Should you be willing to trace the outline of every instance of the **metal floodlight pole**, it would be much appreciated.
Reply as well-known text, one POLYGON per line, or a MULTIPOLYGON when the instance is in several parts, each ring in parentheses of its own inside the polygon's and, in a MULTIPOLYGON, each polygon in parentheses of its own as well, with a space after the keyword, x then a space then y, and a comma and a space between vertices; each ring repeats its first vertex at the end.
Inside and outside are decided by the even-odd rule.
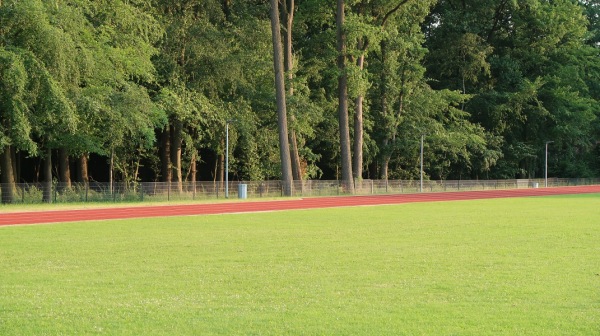
POLYGON ((420 192, 423 192, 423 161, 424 143, 424 134, 421 135, 420 152, 420 192))
POLYGON ((228 190, 228 171, 229 151, 229 134, 228 130, 229 120, 227 120, 226 123, 226 147, 225 166, 225 198, 228 198, 229 195, 228 190))
POLYGON ((544 175, 545 187, 548 187, 548 144, 555 142, 553 141, 546 141, 545 146, 545 171, 544 175))

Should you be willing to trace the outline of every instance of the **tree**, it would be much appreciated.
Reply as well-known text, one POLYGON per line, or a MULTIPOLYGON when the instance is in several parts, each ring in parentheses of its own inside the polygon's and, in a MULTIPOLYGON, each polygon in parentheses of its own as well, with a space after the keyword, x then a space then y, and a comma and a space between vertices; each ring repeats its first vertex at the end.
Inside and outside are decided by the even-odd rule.
POLYGON ((389 22, 391 17, 399 11, 402 7, 408 3, 408 0, 402 0, 400 1, 385 1, 378 3, 371 3, 364 1, 357 2, 354 7, 350 22, 348 23, 350 40, 355 43, 353 55, 350 59, 355 63, 355 67, 356 74, 353 78, 354 83, 350 83, 354 88, 353 92, 354 100, 354 127, 353 150, 353 169, 354 177, 358 179, 362 178, 363 172, 364 122, 363 123, 364 100, 368 86, 367 73, 365 73, 365 60, 370 50, 371 46, 377 46, 385 34, 385 26, 389 22))
MULTIPOLYGON (((287 87, 288 97, 294 97, 294 63, 292 43, 293 24, 294 20, 295 6, 295 0, 285 0, 281 2, 281 16, 284 22, 283 49, 284 69, 287 76, 287 87)), ((289 129, 289 137, 291 164, 293 179, 296 180, 302 180, 302 170, 298 146, 298 139, 296 130, 293 127, 289 129)), ((290 119, 292 123, 296 123, 296 117, 293 112, 290 115, 290 119)))
POLYGON ((530 1, 523 3, 505 0, 464 1, 459 5, 450 1, 439 1, 426 29, 430 37, 427 44, 431 51, 428 61, 428 75, 435 80, 432 85, 436 88, 460 88, 474 97, 463 108, 472 114, 471 120, 481 124, 497 139, 501 138, 503 157, 489 173, 493 176, 506 178, 539 176, 543 170, 543 145, 549 138, 556 142, 555 147, 565 159, 559 164, 551 164, 551 170, 565 176, 591 174, 589 154, 593 146, 589 139, 596 116, 594 99, 590 94, 595 84, 588 79, 595 73, 597 59, 591 45, 585 45, 588 27, 583 11, 585 2, 561 1, 530 1), (448 45, 456 46, 448 51, 448 45))
POLYGON ((0 137, 1 161, 0 170, 1 178, 0 182, 2 187, 0 191, 2 196, 1 203, 12 203, 14 199, 15 181, 11 154, 14 149, 19 149, 32 151, 36 151, 36 146, 31 137, 31 124, 28 117, 29 111, 26 101, 27 71, 19 50, 7 50, 0 47, 0 137))
POLYGON ((338 77, 338 117, 339 127, 342 179, 345 191, 352 193, 354 192, 354 187, 352 173, 349 127, 348 104, 348 87, 347 60, 347 38, 345 30, 345 0, 337 0, 336 21, 337 33, 336 33, 338 57, 337 63, 339 72, 338 77))
MULTIPOLYGON (((9 48, 14 57, 9 57, 8 73, 18 82, 10 88, 8 100, 8 118, 4 120, 6 126, 17 126, 22 133, 17 135, 13 133, 6 142, 9 147, 13 141, 21 148, 25 145, 34 154, 44 153, 44 201, 51 202, 50 192, 52 187, 51 158, 51 149, 59 147, 60 137, 73 133, 77 124, 72 103, 67 99, 68 92, 61 83, 68 81, 77 73, 67 55, 72 49, 72 39, 61 29, 52 25, 48 12, 41 1, 17 2, 0 7, 0 16, 3 23, 3 49, 9 48), (20 113, 18 118, 11 117, 14 113, 20 113)), ((11 179, 7 163, 5 171, 7 181, 11 179)))
POLYGON ((285 95, 284 70, 279 15, 278 0, 270 0, 271 7, 270 11, 273 47, 275 80, 279 137, 279 141, 282 176, 282 182, 284 186, 284 193, 287 197, 291 195, 291 187, 292 175, 287 123, 287 115, 285 95))
MULTIPOLYGON (((368 98, 371 103, 372 114, 367 120, 375 125, 370 135, 376 142, 374 152, 379 156, 375 158, 379 163, 379 173, 372 174, 387 180, 390 175, 389 168, 391 157, 400 154, 406 155, 409 149, 398 145, 403 141, 406 142, 406 138, 418 139, 422 130, 402 128, 402 123, 409 118, 420 118, 420 114, 426 114, 429 107, 409 105, 415 95, 427 89, 424 74, 425 70, 422 63, 427 50, 423 47, 424 38, 420 28, 420 24, 429 12, 431 2, 411 2, 401 1, 391 3, 372 12, 381 31, 379 39, 374 39, 375 45, 370 52, 370 72, 374 74, 371 88, 368 93, 368 98), (410 109, 406 106, 415 106, 410 109)), ((423 129, 424 125, 412 125, 423 129)))

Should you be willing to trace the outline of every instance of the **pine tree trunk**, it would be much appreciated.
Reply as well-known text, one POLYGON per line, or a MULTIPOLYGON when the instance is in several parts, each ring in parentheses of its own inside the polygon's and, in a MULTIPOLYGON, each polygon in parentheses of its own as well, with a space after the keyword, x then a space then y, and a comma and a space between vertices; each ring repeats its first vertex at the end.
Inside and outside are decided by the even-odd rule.
POLYGON ((69 158, 68 152, 65 148, 61 148, 58 152, 59 168, 59 180, 63 186, 60 187, 67 189, 71 188, 71 176, 69 158))
MULTIPOLYGON (((293 179, 297 181, 301 181, 303 177, 303 173, 302 171, 300 158, 297 143, 297 139, 296 132, 292 129, 289 133, 289 142, 291 146, 290 151, 291 158, 292 170, 293 179)), ((296 119, 292 116, 291 117, 292 119, 296 119)))
POLYGON ((344 190, 350 193, 354 193, 354 187, 352 178, 352 166, 349 130, 348 101, 348 80, 346 70, 346 62, 347 58, 346 51, 346 35, 344 31, 345 13, 345 5, 344 0, 337 0, 337 15, 336 19, 337 31, 337 42, 338 60, 337 62, 340 73, 338 80, 338 97, 339 101, 338 112, 340 138, 341 160, 342 178, 344 190))
POLYGON ((175 119, 173 123, 172 137, 171 156, 171 161, 173 169, 172 180, 177 185, 177 189, 180 193, 183 191, 182 170, 182 162, 181 158, 182 154, 182 140, 183 124, 181 120, 175 119))
MULTIPOLYGON (((358 183, 362 183, 363 171, 363 150, 364 138, 363 113, 364 93, 359 91, 358 95, 355 99, 354 127, 353 150, 353 177, 358 183)), ((359 38, 357 45, 357 50, 361 53, 356 62, 359 72, 363 73, 364 67, 365 55, 368 43, 367 39, 359 38)), ((358 16, 364 16, 365 7, 362 3, 358 5, 357 12, 358 16)))
POLYGON ((224 183, 225 171, 224 166, 225 162, 225 158, 224 154, 220 154, 218 157, 218 163, 217 161, 218 169, 218 177, 219 185, 221 190, 224 190, 224 183))
MULTIPOLYGON (((384 121, 383 130, 383 139, 381 159, 381 173, 380 178, 387 181, 388 179, 388 172, 390 157, 389 139, 390 125, 387 125, 384 121)), ((381 90, 380 95, 381 101, 382 119, 387 121, 387 92, 386 88, 387 82, 387 75, 383 69, 380 76, 380 83, 381 90)), ((380 42, 381 54, 381 63, 383 64, 383 68, 385 69, 386 64, 386 45, 385 41, 380 42)))
POLYGON ((278 117, 279 142, 283 190, 284 196, 291 196, 292 192, 292 175, 290 153, 290 149, 288 137, 286 99, 285 94, 284 71, 282 45, 279 16, 278 0, 270 0, 271 8, 270 12, 272 37, 274 56, 274 65, 277 109, 278 117))
POLYGON ((43 202, 48 203, 52 203, 52 158, 52 150, 48 148, 45 152, 45 156, 43 162, 42 172, 43 178, 43 202))
POLYGON ((10 146, 4 146, 0 159, 0 170, 1 178, 0 180, 1 186, 0 190, 1 194, 1 202, 4 204, 9 204, 14 202, 14 192, 16 188, 12 161, 11 148, 10 146))
POLYGON ((222 0, 221 4, 224 15, 225 13, 225 18, 228 23, 230 21, 231 13, 231 5, 232 0, 222 0))
POLYGON ((18 155, 14 147, 11 146, 11 156, 13 168, 13 175, 15 183, 20 181, 21 165, 21 155, 18 155))
MULTIPOLYGON (((357 179, 362 179, 363 171, 363 134, 364 130, 363 123, 363 104, 364 98, 361 92, 355 101, 354 131, 354 158, 353 167, 354 177, 357 179)), ((364 53, 358 59, 357 64, 360 70, 362 71, 364 67, 364 53)), ((358 45, 361 47, 362 43, 358 45)))
MULTIPOLYGON (((381 172, 381 178, 386 181, 388 180, 388 171, 389 167, 390 155, 389 154, 385 154, 382 161, 381 172)), ((388 144, 388 142, 387 138, 384 142, 385 146, 389 145, 388 144)))
MULTIPOLYGON (((290 97, 294 95, 293 75, 293 61, 292 36, 295 1, 293 0, 286 0, 282 2, 282 18, 285 22, 285 32, 283 40, 284 58, 284 66, 287 76, 288 96, 290 97)), ((302 176, 301 163, 298 148, 297 136, 295 131, 293 128, 289 130, 289 138, 292 174, 294 180, 302 180, 302 176)), ((294 114, 290 112, 290 119, 293 125, 296 119, 294 114)))
POLYGON ((85 184, 89 183, 88 168, 88 158, 86 153, 80 155, 77 161, 77 181, 85 184))
POLYGON ((198 153, 194 152, 192 154, 190 166, 190 175, 189 180, 191 183, 191 190, 194 194, 195 196, 196 191, 197 171, 197 154, 198 153))
POLYGON ((354 148, 353 167, 354 177, 359 180, 362 179, 363 171, 363 130, 363 95, 357 97, 355 101, 354 131, 354 148))
POLYGON ((161 142, 162 144, 160 152, 161 156, 161 164, 162 182, 171 182, 171 164, 170 157, 171 153, 170 148, 171 146, 170 127, 166 126, 162 133, 161 138, 161 142))

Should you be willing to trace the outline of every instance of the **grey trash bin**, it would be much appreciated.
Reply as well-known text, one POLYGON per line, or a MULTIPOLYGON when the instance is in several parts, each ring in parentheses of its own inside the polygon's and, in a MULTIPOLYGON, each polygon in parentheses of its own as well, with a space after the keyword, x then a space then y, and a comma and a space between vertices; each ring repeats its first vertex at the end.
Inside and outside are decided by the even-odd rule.
POLYGON ((246 199, 247 197, 247 184, 239 184, 238 187, 238 198, 242 199, 246 199))

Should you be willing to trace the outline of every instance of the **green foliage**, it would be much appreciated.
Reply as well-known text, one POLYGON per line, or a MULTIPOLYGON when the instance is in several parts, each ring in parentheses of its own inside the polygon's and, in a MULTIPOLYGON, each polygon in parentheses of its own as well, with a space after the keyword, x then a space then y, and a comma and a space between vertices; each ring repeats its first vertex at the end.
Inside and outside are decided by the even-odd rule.
POLYGON ((26 101, 26 96, 27 74, 24 63, 17 50, 13 51, 0 48, 0 110, 2 114, 0 117, 0 146, 15 145, 17 148, 35 152, 36 148, 31 138, 31 124, 27 116, 29 111, 26 101))
MULTIPOLYGON (((224 126, 227 120, 237 120, 231 135, 231 169, 235 179, 279 179, 279 166, 271 38, 267 1, 168 0, 71 0, 4 0, 0 2, 0 147, 11 146, 24 155, 37 156, 42 149, 65 149, 72 155, 94 153, 109 157, 113 152, 119 178, 135 180, 139 166, 159 167, 156 133, 179 124, 184 167, 189 169, 193 155, 199 161, 224 154, 224 126)), ((550 171, 555 177, 596 176, 600 173, 597 141, 600 136, 600 88, 599 7, 596 1, 489 0, 367 1, 346 1, 346 24, 350 112, 354 107, 353 98, 363 96, 364 156, 365 177, 380 177, 385 165, 390 177, 415 178, 418 173, 418 146, 421 133, 426 133, 426 175, 437 178, 506 178, 542 176, 544 142, 553 140, 550 171), (362 70, 356 62, 363 56, 365 61, 362 70)), ((334 1, 296 0, 292 33, 294 66, 287 86, 295 92, 287 97, 289 129, 295 132, 306 177, 337 178, 340 154, 336 116, 338 80, 334 1)))
POLYGON ((541 176, 544 141, 556 141, 555 155, 572 158, 552 162, 550 169, 560 176, 578 176, 598 171, 593 159, 594 135, 591 127, 596 123, 600 106, 597 102, 596 85, 591 77, 598 78, 596 69, 598 65, 597 51, 585 43, 589 28, 584 12, 584 7, 590 13, 594 6, 586 2, 560 1, 547 2, 534 0, 525 2, 491 0, 478 2, 464 1, 465 6, 454 6, 448 1, 439 1, 428 27, 431 38, 427 42, 432 55, 428 59, 428 74, 436 80, 433 85, 437 88, 458 88, 457 78, 449 69, 457 68, 450 60, 446 60, 446 53, 462 43, 456 36, 475 36, 473 41, 488 48, 474 64, 486 65, 479 68, 484 76, 475 81, 476 77, 463 73, 463 79, 468 79, 462 88, 473 95, 471 101, 465 104, 465 109, 473 115, 472 119, 483 126, 495 136, 503 138, 503 159, 498 161, 498 169, 490 169, 493 176, 512 177, 541 176), (440 17, 446 20, 436 22, 440 17))

